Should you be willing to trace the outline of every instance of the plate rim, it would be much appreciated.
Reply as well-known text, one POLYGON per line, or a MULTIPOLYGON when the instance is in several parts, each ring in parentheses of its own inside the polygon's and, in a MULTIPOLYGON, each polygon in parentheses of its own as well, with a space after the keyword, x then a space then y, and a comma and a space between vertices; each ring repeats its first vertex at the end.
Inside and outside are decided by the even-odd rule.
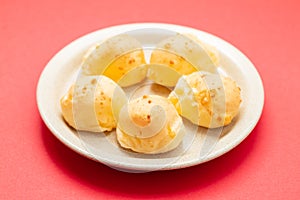
POLYGON ((72 41, 59 50, 55 55, 51 57, 49 61, 45 66, 39 78, 36 91, 36 99, 39 112, 42 119, 53 135, 65 145, 72 150, 81 155, 90 159, 104 164, 116 169, 123 170, 145 171, 168 170, 184 168, 200 164, 209 161, 218 157, 224 154, 233 149, 241 143, 250 134, 257 124, 261 117, 264 105, 265 94, 262 80, 260 75, 253 63, 249 59, 247 56, 234 46, 225 40, 215 35, 209 33, 205 31, 200 30, 190 27, 180 25, 163 23, 131 23, 127 24, 124 24, 112 26, 93 31, 82 36, 72 41), (175 163, 170 163, 170 165, 158 169, 158 165, 138 165, 130 163, 123 164, 121 165, 113 160, 111 160, 104 158, 98 159, 84 148, 80 148, 68 140, 59 133, 49 120, 47 114, 45 110, 41 105, 41 95, 40 95, 45 78, 47 74, 47 70, 51 67, 51 63, 65 50, 80 42, 84 42, 87 38, 100 32, 114 30, 124 30, 120 32, 125 32, 131 30, 141 29, 143 28, 156 28, 169 30, 179 32, 184 30, 186 31, 188 30, 195 33, 199 33, 204 34, 208 37, 211 38, 217 42, 220 42, 227 46, 236 54, 246 62, 249 67, 251 65, 252 75, 255 75, 256 81, 259 86, 260 94, 258 98, 260 107, 257 110, 256 117, 248 127, 247 134, 243 134, 229 145, 213 153, 211 157, 203 162, 204 161, 198 160, 194 160, 181 164, 175 163))

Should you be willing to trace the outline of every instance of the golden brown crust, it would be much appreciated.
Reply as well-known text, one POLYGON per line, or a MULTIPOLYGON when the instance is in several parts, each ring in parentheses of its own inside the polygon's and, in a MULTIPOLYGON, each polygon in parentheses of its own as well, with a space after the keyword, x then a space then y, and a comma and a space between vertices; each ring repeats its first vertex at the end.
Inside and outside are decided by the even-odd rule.
POLYGON ((182 116, 187 118, 197 125, 209 128, 214 128, 222 126, 228 125, 239 112, 239 108, 241 101, 241 96, 240 89, 237 85, 235 81, 228 77, 224 77, 219 75, 199 72, 196 72, 184 77, 183 77, 189 86, 191 91, 193 94, 193 99, 190 100, 191 105, 193 102, 197 104, 198 117, 192 119, 189 112, 185 112, 181 111, 187 107, 183 103, 179 101, 180 97, 187 94, 178 94, 178 87, 183 87, 178 85, 177 85, 174 90, 170 95, 169 98, 173 103, 182 116))
POLYGON ((152 136, 144 138, 133 136, 129 133, 125 133, 119 125, 117 129, 117 138, 119 142, 122 147, 130 149, 137 152, 144 153, 156 153, 172 142, 172 141, 176 136, 179 132, 181 127, 177 125, 179 125, 182 123, 181 118, 172 104, 168 99, 160 96, 152 95, 145 95, 145 96, 135 99, 129 102, 128 111, 133 123, 137 125, 145 127, 151 123, 152 118, 151 114, 151 110, 153 106, 158 105, 162 107, 166 113, 166 121, 165 126, 161 128, 159 132, 152 136))

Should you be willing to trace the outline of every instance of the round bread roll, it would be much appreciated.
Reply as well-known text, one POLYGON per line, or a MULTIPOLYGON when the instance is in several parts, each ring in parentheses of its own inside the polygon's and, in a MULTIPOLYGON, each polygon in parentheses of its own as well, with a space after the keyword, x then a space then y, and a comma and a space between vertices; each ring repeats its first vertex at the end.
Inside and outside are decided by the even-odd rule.
POLYGON ((202 70, 214 73, 216 72, 216 68, 219 64, 219 55, 217 51, 212 47, 201 42, 197 37, 189 35, 178 34, 164 40, 157 44, 151 55, 148 76, 148 78, 159 84, 166 86, 175 86, 177 82, 181 75, 187 75, 193 73, 193 72, 202 70))
POLYGON ((120 145, 125 148, 130 149, 136 152, 147 154, 153 154, 167 152, 177 147, 182 140, 185 133, 185 129, 181 118, 172 104, 167 98, 155 95, 145 95, 143 96, 132 100, 125 106, 121 110, 117 128, 117 138, 120 145))
POLYGON ((117 116, 119 116, 120 109, 127 101, 126 95, 120 87, 115 82, 108 78, 104 76, 80 76, 76 82, 62 98, 61 97, 60 103, 62 111, 62 114, 65 120, 69 125, 78 130, 97 132, 110 131, 116 127, 117 121, 117 116))
POLYGON ((240 90, 235 81, 228 77, 224 77, 217 74, 213 74, 206 72, 195 72, 186 76, 182 76, 173 90, 168 97, 181 115, 197 125, 209 128, 214 128, 228 125, 238 113, 241 100, 241 95, 240 90))
POLYGON ((96 44, 90 48, 84 56, 83 60, 81 64, 82 72, 86 75, 104 75, 110 78, 121 86, 124 87, 132 85, 141 81, 146 77, 147 70, 146 63, 142 46, 140 42, 134 38, 130 36, 125 34, 121 34, 110 38, 99 44, 96 44))

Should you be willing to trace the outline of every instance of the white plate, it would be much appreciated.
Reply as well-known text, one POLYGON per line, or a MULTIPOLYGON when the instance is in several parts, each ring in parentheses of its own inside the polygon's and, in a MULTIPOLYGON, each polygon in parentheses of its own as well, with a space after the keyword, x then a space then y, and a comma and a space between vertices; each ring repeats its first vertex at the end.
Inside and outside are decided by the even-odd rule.
POLYGON ((259 120, 262 111, 264 100, 264 92, 262 82, 259 75, 254 66, 245 55, 233 46, 225 41, 208 33, 191 28, 176 25, 151 23, 142 23, 140 24, 129 24, 105 28, 86 35, 74 41, 65 47, 54 56, 46 66, 40 77, 37 89, 37 102, 40 113, 45 123, 55 136, 68 147, 80 154, 116 169, 132 172, 144 172, 158 170, 168 170, 187 167, 199 164, 215 158, 227 152, 236 146, 248 136, 259 120), (59 100, 66 91, 76 76, 83 53, 92 45, 96 42, 102 41, 107 38, 125 32, 132 35, 141 41, 144 47, 154 47, 158 41, 177 32, 182 33, 190 33, 196 36, 204 42, 216 47, 221 55, 221 72, 233 78, 241 88, 243 101, 240 109, 240 113, 231 125, 227 126, 223 129, 210 129, 198 128, 185 121, 188 131, 181 145, 173 151, 167 153, 155 155, 146 155, 127 151, 119 147, 116 141, 114 132, 107 135, 101 133, 97 134, 93 133, 89 133, 79 134, 68 126, 65 123, 61 115, 59 100))

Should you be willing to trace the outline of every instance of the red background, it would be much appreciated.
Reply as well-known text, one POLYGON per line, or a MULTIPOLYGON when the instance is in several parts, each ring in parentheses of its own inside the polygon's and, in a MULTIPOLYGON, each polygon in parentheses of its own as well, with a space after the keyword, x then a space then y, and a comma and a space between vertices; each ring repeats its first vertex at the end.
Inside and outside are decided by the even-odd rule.
POLYGON ((30 1, 2 0, 0 4, 0 126, 1 141, 0 148, 0 199, 70 199, 119 198, 123 199, 140 198, 185 198, 196 199, 200 198, 211 199, 300 199, 300 154, 299 102, 300 96, 298 78, 300 74, 299 38, 300 32, 300 4, 298 0, 272 1, 228 1, 216 2, 205 0, 187 0, 181 1, 167 0, 89 1, 57 0, 47 1, 30 1), (265 104, 261 120, 248 138, 232 151, 210 162, 186 169, 142 174, 130 174, 119 172, 74 153, 55 138, 42 122, 37 109, 35 95, 38 78, 44 67, 54 54, 71 41, 92 31, 113 25, 133 22, 163 22, 191 26, 214 34, 230 42, 246 54, 255 64, 263 79, 265 90, 265 104))

